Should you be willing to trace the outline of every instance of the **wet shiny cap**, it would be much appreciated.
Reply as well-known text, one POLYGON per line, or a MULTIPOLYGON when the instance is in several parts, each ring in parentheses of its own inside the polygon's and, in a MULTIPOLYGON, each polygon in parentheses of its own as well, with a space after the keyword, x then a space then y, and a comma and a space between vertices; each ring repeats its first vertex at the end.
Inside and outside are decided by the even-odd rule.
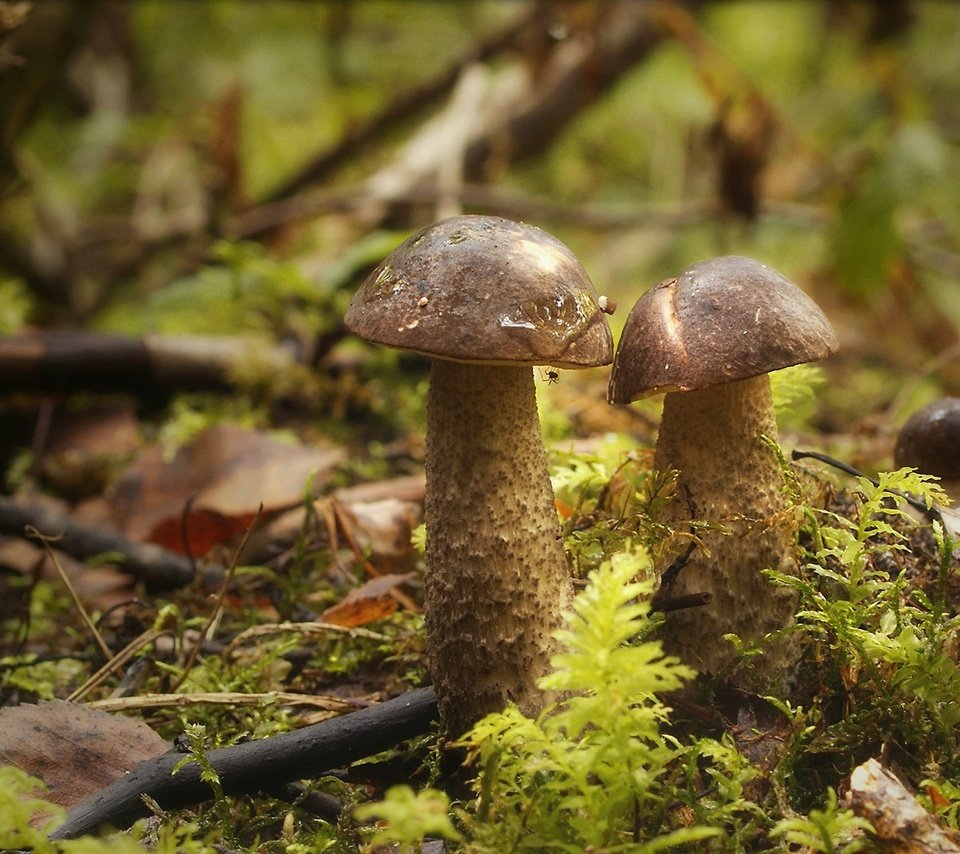
POLYGON ((703 261, 687 269, 678 278, 662 281, 639 299, 628 316, 613 365, 608 394, 611 403, 626 403, 654 393, 693 390, 749 378, 792 365, 824 359, 839 348, 835 331, 819 307, 792 282, 758 261, 738 256, 724 256, 703 261))
POLYGON ((960 478, 960 398, 944 397, 918 410, 905 422, 898 435, 894 451, 894 462, 896 467, 910 467, 924 473, 946 478, 960 478))
POLYGON ((345 325, 353 334, 375 343, 419 352, 435 357, 467 362, 543 365, 572 368, 606 365, 613 359, 612 337, 595 289, 581 264, 566 246, 542 230, 494 216, 464 215, 444 219, 412 235, 372 271, 355 295, 345 316, 345 325))

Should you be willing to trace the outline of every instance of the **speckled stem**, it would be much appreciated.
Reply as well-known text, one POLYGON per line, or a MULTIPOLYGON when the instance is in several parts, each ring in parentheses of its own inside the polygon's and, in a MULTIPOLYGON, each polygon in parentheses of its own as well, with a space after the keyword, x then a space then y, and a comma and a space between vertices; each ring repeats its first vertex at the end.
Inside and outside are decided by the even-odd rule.
MULTIPOLYGON (((668 521, 681 531, 685 520, 696 519, 722 524, 728 533, 705 531, 699 534, 709 554, 697 549, 681 570, 669 596, 707 592, 712 597, 708 605, 669 613, 664 630, 665 647, 702 673, 717 674, 729 666, 735 656, 733 647, 722 635, 733 632, 746 642, 792 623, 797 599, 789 589, 775 585, 759 572, 770 567, 787 573, 796 571, 797 516, 782 495, 782 474, 775 454, 759 437, 778 437, 767 374, 751 379, 716 386, 703 390, 666 395, 654 464, 659 471, 679 470, 677 497, 671 502, 668 521)), ((757 689, 770 688, 789 678, 797 657, 796 644, 783 642, 769 646, 750 670, 741 675, 740 682, 757 689)), ((676 550, 663 558, 661 571, 677 556, 676 550)))
POLYGON ((459 735, 484 714, 502 709, 512 700, 527 714, 536 714, 544 701, 535 681, 547 671, 554 646, 552 634, 561 625, 561 612, 571 603, 571 585, 540 431, 532 368, 476 365, 434 359, 428 401, 425 520, 427 531, 425 594, 428 657, 441 712, 448 735, 459 735))

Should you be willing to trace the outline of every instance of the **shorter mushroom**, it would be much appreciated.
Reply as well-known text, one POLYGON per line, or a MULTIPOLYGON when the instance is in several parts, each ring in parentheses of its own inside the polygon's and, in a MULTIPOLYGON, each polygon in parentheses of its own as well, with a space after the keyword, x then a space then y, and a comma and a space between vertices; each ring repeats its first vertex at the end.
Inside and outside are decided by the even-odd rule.
POLYGON ((897 468, 910 467, 922 473, 934 475, 940 478, 940 484, 955 505, 960 497, 960 397, 943 397, 921 408, 911 415, 899 431, 894 451, 894 463, 897 468))
MULTIPOLYGON (((829 356, 838 346, 835 332, 817 305, 789 280, 756 260, 727 255, 695 264, 676 278, 662 282, 640 297, 627 319, 614 362, 609 390, 611 403, 627 403, 651 394, 666 393, 653 466, 660 472, 678 471, 676 494, 663 520, 682 530, 692 519, 716 524, 723 530, 699 530, 700 547, 682 563, 683 548, 661 556, 661 572, 681 557, 679 572, 662 579, 661 597, 681 599, 706 594, 707 605, 669 612, 665 626, 665 646, 703 673, 718 674, 731 665, 734 649, 721 638, 732 632, 748 643, 790 623, 797 601, 791 590, 771 584, 759 571, 769 568, 792 574, 796 567, 797 516, 783 495, 783 477, 776 454, 761 437, 778 437, 767 372, 829 356)), ((796 654, 786 642, 768 647, 747 678, 754 687, 773 686, 794 665, 796 654)))
POLYGON ((537 413, 533 367, 583 368, 611 363, 612 340, 599 297, 582 266, 566 246, 542 230, 493 216, 461 216, 445 219, 411 236, 371 273, 352 300, 344 322, 358 336, 383 345, 416 351, 432 357, 427 409, 425 522, 427 535, 424 586, 428 660, 446 731, 457 736, 486 713, 502 710, 511 700, 526 714, 537 714, 544 700, 536 681, 548 671, 556 632, 573 595, 537 413))

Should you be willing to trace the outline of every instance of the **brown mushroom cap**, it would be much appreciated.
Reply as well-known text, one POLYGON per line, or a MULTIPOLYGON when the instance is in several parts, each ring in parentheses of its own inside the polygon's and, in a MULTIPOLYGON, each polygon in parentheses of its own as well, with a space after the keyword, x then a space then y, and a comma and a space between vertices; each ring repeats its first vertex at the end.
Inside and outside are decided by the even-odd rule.
POLYGON ((612 337, 599 303, 599 296, 581 264, 564 244, 538 228, 491 216, 467 215, 444 219, 412 235, 374 269, 356 293, 345 316, 345 325, 353 333, 372 342, 452 360, 501 364, 549 365, 572 368, 606 365, 612 361, 612 337))
POLYGON ((819 307, 791 281, 756 260, 738 256, 722 256, 695 264, 676 278, 659 283, 637 301, 626 321, 614 363, 608 394, 612 403, 626 403, 657 392, 688 391, 750 378, 792 365, 824 359, 838 349, 837 335, 819 307))
POLYGON ((960 398, 944 397, 918 410, 905 422, 898 435, 894 453, 894 462, 897 468, 908 466, 924 473, 946 478, 960 478, 960 398))

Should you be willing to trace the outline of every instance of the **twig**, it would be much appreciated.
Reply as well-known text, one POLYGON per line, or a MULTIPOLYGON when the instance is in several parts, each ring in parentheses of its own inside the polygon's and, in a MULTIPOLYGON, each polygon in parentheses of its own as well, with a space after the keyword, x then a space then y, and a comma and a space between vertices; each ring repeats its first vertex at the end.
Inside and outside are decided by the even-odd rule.
MULTIPOLYGON (((499 170, 546 150, 575 118, 603 96, 627 71, 648 57, 665 36, 648 4, 617 3, 594 15, 591 23, 545 50, 536 81, 507 74, 497 79, 504 86, 474 118, 473 127, 463 129, 469 136, 456 142, 464 153, 458 171, 469 181, 481 181, 494 163, 499 170)), ((463 188, 439 187, 437 169, 448 149, 446 135, 426 132, 436 115, 411 137, 395 159, 365 181, 363 187, 294 196, 310 181, 299 180, 284 186, 261 204, 240 212, 226 231, 235 237, 260 237, 290 219, 304 218, 319 209, 346 211, 375 225, 384 221, 396 206, 411 201, 424 190, 435 203, 441 194, 448 194, 461 205, 471 204, 463 188), (420 153, 413 162, 403 162, 404 154, 419 137, 425 152, 435 140, 435 157, 420 153)), ((696 7, 696 0, 683 0, 685 6, 696 7)))
POLYGON ((132 641, 122 650, 114 656, 110 656, 108 661, 67 697, 68 701, 76 702, 80 700, 112 673, 131 659, 136 652, 162 636, 167 636, 171 634, 168 630, 160 630, 152 629, 143 633, 132 641))
MULTIPOLYGON (((876 487, 880 486, 878 481, 855 468, 841 461, 820 452, 794 450, 791 455, 793 460, 812 459, 822 462, 852 476, 865 479, 876 487)), ((925 502, 899 490, 890 490, 890 492, 902 498, 911 506, 923 513, 925 517, 932 520, 936 519, 943 523, 941 509, 936 505, 927 506, 925 502)))
MULTIPOLYGON (((208 633, 215 622, 221 615, 227 591, 234 576, 239 560, 254 529, 263 511, 263 506, 261 502, 254 516, 244 533, 241 541, 234 553, 231 563, 220 587, 217 600, 200 634, 200 641, 207 637, 208 633)), ((186 680, 200 653, 202 642, 197 642, 190 651, 188 658, 180 675, 171 687, 171 691, 175 692, 186 680)))
POLYGON ((169 336, 157 335, 135 338, 76 330, 24 333, 0 339, 0 392, 71 393, 82 391, 135 394, 141 397, 188 390, 226 390, 235 386, 236 368, 250 364, 265 364, 276 370, 288 370, 294 361, 291 354, 266 342, 226 336, 169 336))
POLYGON ((712 597, 709 592, 696 592, 689 594, 684 594, 676 596, 669 596, 662 598, 654 597, 651 603, 651 609, 664 613, 704 606, 710 603, 712 597))
MULTIPOLYGON (((436 699, 432 689, 420 689, 371 707, 295 731, 208 752, 205 757, 219 777, 224 793, 231 795, 268 790, 298 780, 311 778, 390 748, 407 739, 423 734, 437 718, 436 699)), ((148 813, 142 796, 150 797, 165 810, 180 808, 210 800, 212 789, 201 777, 201 769, 195 761, 188 762, 173 776, 173 768, 184 761, 183 754, 172 752, 141 763, 90 798, 72 807, 64 823, 51 834, 51 839, 68 839, 94 832, 105 825, 123 829, 148 813)))
MULTIPOLYGON (((928 505, 923 501, 908 493, 894 489, 889 489, 891 493, 898 496, 923 515, 928 521, 938 523, 944 533, 953 544, 952 549, 960 539, 960 515, 951 507, 944 507, 935 502, 928 505)), ((879 482, 848 465, 827 455, 816 452, 794 450, 791 457, 795 460, 809 458, 818 460, 834 467, 850 475, 864 479, 875 486, 879 486, 879 482)), ((959 556, 956 550, 954 550, 955 556, 959 556)))
POLYGON ((176 708, 199 705, 253 706, 271 702, 279 706, 311 706, 333 712, 352 712, 367 705, 356 700, 347 700, 332 696, 279 691, 260 693, 224 692, 204 692, 193 694, 165 693, 96 700, 85 703, 88 707, 107 712, 124 712, 172 707, 176 708))
MULTIPOLYGON (((708 201, 652 206, 619 206, 566 203, 496 186, 468 182, 448 192, 461 206, 523 220, 569 224, 602 232, 638 229, 677 230, 716 220, 723 212, 719 204, 708 201)), ((297 196, 249 208, 240 213, 227 227, 228 233, 235 238, 253 239, 284 225, 326 214, 343 213, 355 215, 370 208, 371 204, 385 202, 400 205, 435 205, 440 197, 439 188, 430 186, 411 187, 386 197, 373 195, 365 184, 319 190, 307 190, 297 196)), ((765 201, 760 206, 758 219, 800 229, 823 226, 832 216, 826 209, 812 205, 765 201)))
POLYGON ((189 525, 190 515, 197 497, 197 493, 192 493, 184 503, 180 516, 180 532, 181 544, 184 555, 190 566, 192 571, 196 574, 197 564, 197 560, 194 554, 190 543, 189 532, 189 525))
POLYGON ((465 68, 493 57, 516 42, 526 29, 537 24, 542 17, 542 10, 535 5, 530 11, 504 29, 476 43, 464 54, 438 75, 397 96, 372 118, 349 129, 334 147, 317 155, 265 198, 263 202, 270 203, 293 196, 308 186, 322 181, 343 164, 356 157, 359 152, 386 134, 389 130, 450 90, 455 84, 465 68))
POLYGON ((360 627, 346 627, 333 624, 313 621, 315 622, 289 622, 257 625, 245 630, 232 639, 223 650, 223 655, 230 655, 239 647, 252 640, 271 635, 289 633, 301 634, 305 637, 333 633, 347 634, 352 638, 359 637, 382 642, 388 639, 385 635, 360 627))
POLYGON ((26 526, 26 533, 29 538, 39 540, 57 571, 59 576, 85 625, 90 632, 104 656, 108 660, 112 658, 112 652, 93 622, 69 578, 64 570, 51 546, 51 542, 56 542, 57 537, 50 537, 40 533, 34 526, 26 526))

